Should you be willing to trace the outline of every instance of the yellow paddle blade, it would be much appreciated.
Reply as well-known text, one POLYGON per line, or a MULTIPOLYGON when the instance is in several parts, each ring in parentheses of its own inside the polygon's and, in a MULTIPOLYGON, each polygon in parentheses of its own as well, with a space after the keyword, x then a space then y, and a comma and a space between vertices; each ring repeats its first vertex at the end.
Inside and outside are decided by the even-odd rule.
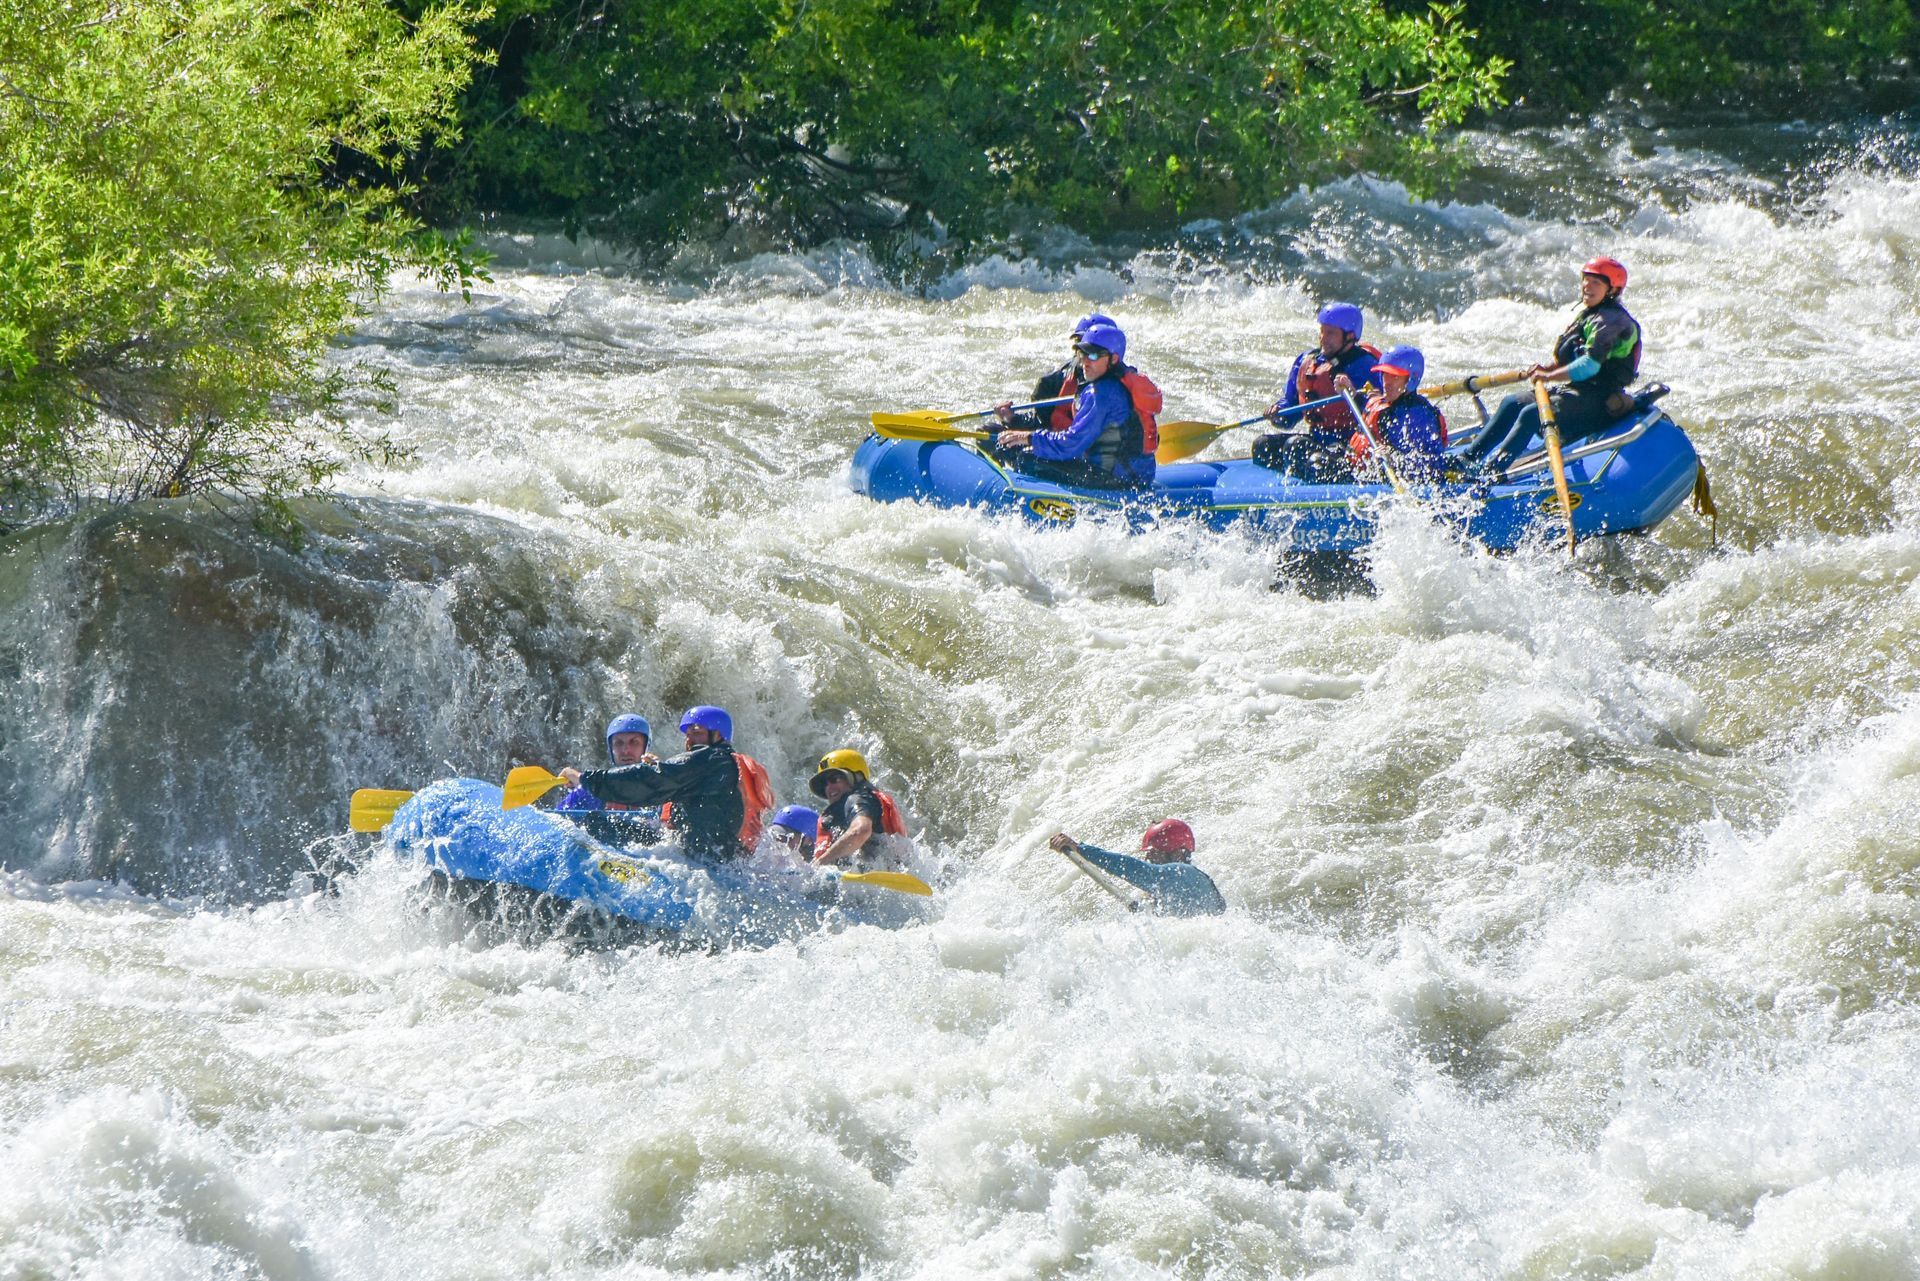
POLYGON ((1240 424, 1215 424, 1193 421, 1179 421, 1159 424, 1159 441, 1155 456, 1158 463, 1171 463, 1197 455, 1219 437, 1240 424))
POLYGON ((510 809, 525 806, 540 798, 554 787, 565 783, 564 779, 539 766, 522 766, 510 770, 503 786, 502 809, 510 809))
POLYGON ((932 888, 919 878, 906 873, 879 871, 842 873, 839 878, 845 884, 864 884, 914 895, 931 897, 933 893, 932 888))
POLYGON ((871 420, 874 431, 883 437, 917 441, 940 441, 966 439, 986 439, 990 432, 956 427, 931 415, 931 410, 923 414, 873 414, 871 420))
POLYGON ((355 832, 378 832, 388 824, 396 810, 413 795, 412 791, 363 788, 355 791, 350 798, 350 827, 355 832))
POLYGON ((1419 389, 1419 394, 1429 399, 1449 396, 1512 384, 1524 380, 1527 375, 1526 370, 1514 370, 1495 374, 1471 376, 1457 381, 1419 389))

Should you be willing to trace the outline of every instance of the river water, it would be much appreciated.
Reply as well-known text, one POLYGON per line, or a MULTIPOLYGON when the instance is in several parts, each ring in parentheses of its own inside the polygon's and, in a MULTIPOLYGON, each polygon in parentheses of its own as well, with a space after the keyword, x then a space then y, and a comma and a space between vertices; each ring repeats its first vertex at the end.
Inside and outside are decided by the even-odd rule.
MULTIPOLYGON (((0 883, 0 1278, 1044 1277, 1920 1278, 1920 492, 1913 478, 1915 370, 1920 368, 1920 180, 1911 130, 1609 127, 1471 138, 1480 165, 1450 204, 1358 178, 1143 248, 1048 238, 899 290, 858 250, 682 261, 666 272, 630 273, 602 249, 515 238, 472 305, 403 286, 339 355, 396 377, 410 462, 351 474, 348 492, 428 501, 506 520, 552 546, 551 589, 623 642, 585 662, 616 702, 567 726, 587 764, 603 713, 722 703, 786 800, 827 747, 860 745, 946 869, 933 919, 902 930, 851 928, 761 950, 580 952, 477 936, 457 909, 422 906, 415 872, 375 852, 334 890, 223 905, 10 871, 0 883), (971 513, 873 505, 848 492, 845 462, 875 409, 977 407, 1017 393, 1061 357, 1070 320, 1095 306, 1119 316, 1175 418, 1238 419, 1268 402, 1328 296, 1365 304, 1371 340, 1422 345, 1433 378, 1529 364, 1572 310, 1577 262, 1604 251, 1627 261, 1648 357, 1714 479, 1720 531, 1683 512, 1648 537, 1496 558, 1455 542, 1410 510, 1390 516, 1371 565, 1378 595, 1319 600, 1272 589, 1272 549, 1194 530, 1036 529, 971 513), (1128 918, 1043 845, 1056 828, 1120 849, 1162 815, 1188 818, 1230 913, 1191 921, 1128 918)), ((498 742, 536 671, 492 697, 482 673, 450 706, 476 744, 498 742)), ((383 662, 426 662, 449 631, 382 632, 383 662)), ((352 785, 418 787, 446 770, 426 758, 352 785)))

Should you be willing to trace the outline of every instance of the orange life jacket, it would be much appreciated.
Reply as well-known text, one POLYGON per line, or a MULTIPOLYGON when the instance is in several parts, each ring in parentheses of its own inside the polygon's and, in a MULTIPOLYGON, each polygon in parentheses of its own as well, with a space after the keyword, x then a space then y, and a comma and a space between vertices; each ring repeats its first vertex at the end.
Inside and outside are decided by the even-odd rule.
MULTIPOLYGON (((758 845, 766 814, 775 808, 776 800, 767 771, 760 763, 745 754, 735 751, 734 756, 743 804, 743 817, 737 838, 749 852, 758 845)), ((661 821, 664 826, 672 827, 673 803, 668 801, 661 809, 661 821)))
MULTIPOLYGON (((1158 446, 1157 414, 1164 408, 1163 393, 1149 377, 1131 366, 1124 366, 1121 382, 1128 392, 1141 428, 1142 454, 1153 454, 1158 446)), ((1075 405, 1069 402, 1052 408, 1048 421, 1049 430, 1065 431, 1072 423, 1075 405)), ((1058 394, 1065 396, 1076 395, 1078 387, 1077 380, 1070 372, 1061 383, 1058 394)))

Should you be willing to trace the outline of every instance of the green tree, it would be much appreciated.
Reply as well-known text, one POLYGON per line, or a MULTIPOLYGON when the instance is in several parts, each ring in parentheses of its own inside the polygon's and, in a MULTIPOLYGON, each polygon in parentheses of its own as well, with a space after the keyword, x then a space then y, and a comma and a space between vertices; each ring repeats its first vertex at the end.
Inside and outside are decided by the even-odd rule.
POLYGON ((574 224, 660 243, 753 222, 794 241, 936 224, 964 237, 1003 231, 1028 209, 1093 233, 1263 202, 1301 182, 1361 165, 1428 186, 1437 135, 1469 110, 1497 103, 1502 62, 1475 56, 1456 4, 1393 15, 1377 0, 1260 0, 1224 5, 1215 0, 1088 0, 1076 6, 1022 0, 508 0, 491 29, 500 64, 477 83, 465 107, 469 144, 433 160, 441 200, 469 207, 561 216, 574 224))
POLYGON ((460 287, 477 267, 460 242, 425 232, 403 208, 410 189, 395 176, 407 156, 449 134, 472 59, 470 29, 485 10, 458 0, 426 9, 410 20, 371 0, 0 0, 0 494, 17 504, 90 493, 122 499, 203 491, 258 494, 276 514, 292 494, 321 483, 352 455, 382 449, 382 441, 337 432, 354 381, 322 360, 328 343, 354 322, 396 268, 413 268, 460 287))

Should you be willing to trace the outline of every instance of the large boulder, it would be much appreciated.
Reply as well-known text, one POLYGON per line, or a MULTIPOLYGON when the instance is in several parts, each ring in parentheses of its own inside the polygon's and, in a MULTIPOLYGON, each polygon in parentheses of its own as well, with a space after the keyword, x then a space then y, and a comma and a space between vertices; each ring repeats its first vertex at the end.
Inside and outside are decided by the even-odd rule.
POLYGON ((356 786, 416 787, 448 773, 495 777, 513 760, 571 761, 581 749, 580 726, 599 722, 617 693, 616 663, 641 639, 621 617, 590 617, 565 584, 565 549, 557 540, 472 512, 408 502, 345 499, 301 506, 308 537, 296 551, 205 505, 178 501, 99 511, 0 538, 0 864, 46 880, 114 878, 151 893, 257 900, 301 883, 313 842, 345 830, 347 797, 356 786))

